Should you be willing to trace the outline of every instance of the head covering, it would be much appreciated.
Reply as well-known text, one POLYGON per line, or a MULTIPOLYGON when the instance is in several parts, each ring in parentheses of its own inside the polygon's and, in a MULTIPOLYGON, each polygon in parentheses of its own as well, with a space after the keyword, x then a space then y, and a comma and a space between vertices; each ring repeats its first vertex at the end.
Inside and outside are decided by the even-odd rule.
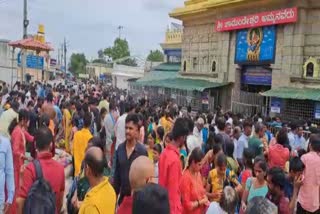
POLYGON ((197 119, 196 123, 200 125, 204 125, 204 122, 203 117, 202 119, 201 117, 197 119))

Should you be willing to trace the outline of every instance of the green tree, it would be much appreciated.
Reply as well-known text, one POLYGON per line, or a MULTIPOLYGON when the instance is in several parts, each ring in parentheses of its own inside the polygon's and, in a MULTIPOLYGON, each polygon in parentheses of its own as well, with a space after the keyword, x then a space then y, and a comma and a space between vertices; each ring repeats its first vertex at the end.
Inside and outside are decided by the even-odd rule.
POLYGON ((86 69, 87 62, 88 62, 84 54, 82 53, 73 53, 71 56, 70 61, 70 65, 69 69, 72 73, 77 74, 81 73, 85 73, 86 69))
POLYGON ((103 50, 101 49, 99 50, 98 51, 98 58, 93 60, 92 59, 92 63, 94 63, 107 64, 106 58, 103 50))
POLYGON ((96 59, 92 60, 92 63, 98 63, 103 64, 107 64, 107 61, 104 59, 96 59))
POLYGON ((156 62, 162 62, 164 61, 164 57, 163 53, 159 50, 151 51, 153 50, 151 50, 147 58, 147 61, 156 62))
POLYGON ((123 60, 119 62, 116 63, 119 64, 129 66, 133 66, 134 67, 138 66, 138 65, 135 59, 133 58, 128 58, 123 60))
POLYGON ((105 59, 104 51, 101 49, 99 50, 98 51, 98 59, 105 59))
POLYGON ((129 56, 130 56, 129 46, 127 40, 118 38, 114 41, 113 47, 109 47, 104 50, 104 54, 109 57, 113 59, 111 60, 115 60, 129 56))

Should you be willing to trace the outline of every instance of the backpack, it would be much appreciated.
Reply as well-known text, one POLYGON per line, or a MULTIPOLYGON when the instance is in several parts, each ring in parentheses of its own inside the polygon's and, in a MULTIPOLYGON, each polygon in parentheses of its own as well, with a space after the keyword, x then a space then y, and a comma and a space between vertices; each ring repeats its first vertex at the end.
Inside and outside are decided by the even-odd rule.
POLYGON ((77 213, 77 212, 72 203, 72 198, 74 194, 77 189, 78 181, 78 177, 75 177, 73 181, 71 186, 70 187, 69 191, 66 197, 67 197, 67 208, 68 214, 72 214, 77 213))
POLYGON ((28 193, 28 195, 26 199, 24 207, 23 214, 30 214, 34 213, 41 214, 55 214, 56 206, 55 194, 52 189, 49 183, 43 177, 41 166, 39 160, 34 160, 33 163, 34 166, 36 171, 36 179, 32 185, 28 193))

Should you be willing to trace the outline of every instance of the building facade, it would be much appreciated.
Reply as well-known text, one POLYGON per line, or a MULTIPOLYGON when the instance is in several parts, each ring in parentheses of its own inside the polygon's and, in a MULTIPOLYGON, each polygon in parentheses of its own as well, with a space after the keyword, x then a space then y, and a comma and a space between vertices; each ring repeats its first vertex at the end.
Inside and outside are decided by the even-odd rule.
POLYGON ((195 111, 201 111, 206 112, 210 109, 213 109, 221 104, 221 96, 218 95, 222 93, 223 87, 225 83, 213 81, 205 77, 191 77, 185 76, 183 72, 181 72, 182 38, 182 32, 183 34, 182 26, 176 24, 172 24, 171 28, 166 31, 164 43, 160 43, 166 56, 166 62, 155 66, 151 71, 146 73, 144 77, 130 83, 130 94, 138 99, 142 97, 149 99, 151 104, 160 104, 169 100, 173 101, 180 106, 185 107, 190 106, 195 111))
POLYGON ((1 76, 0 80, 5 82, 10 85, 13 85, 17 80, 17 64, 15 60, 12 60, 12 47, 9 46, 9 40, 0 40, 0 76, 1 76))
POLYGON ((124 90, 129 88, 129 84, 130 80, 135 80, 143 77, 144 75, 144 68, 134 67, 123 65, 119 65, 115 64, 113 69, 112 76, 112 85, 117 88, 124 90))
POLYGON ((15 63, 17 67, 17 75, 15 75, 16 79, 20 81, 28 82, 33 81, 42 81, 49 80, 53 72, 50 67, 51 65, 51 61, 49 53, 50 51, 54 51, 50 44, 45 41, 45 35, 44 26, 40 24, 38 28, 37 34, 33 35, 29 35, 28 38, 16 41, 12 41, 8 43, 12 51, 11 58, 15 58, 15 63))
POLYGON ((243 113, 249 116, 259 112, 266 114, 279 114, 284 116, 288 119, 308 119, 317 120, 315 117, 320 96, 312 95, 320 90, 319 66, 320 52, 320 1, 312 0, 293 0, 289 1, 283 0, 258 0, 254 1, 246 0, 186 0, 184 7, 178 8, 171 12, 170 16, 183 21, 182 51, 181 75, 190 78, 203 78, 210 79, 215 82, 228 84, 217 95, 221 97, 221 105, 226 110, 243 113), (304 91, 308 92, 309 96, 305 95, 304 91))
POLYGON ((93 63, 88 63, 86 66, 86 73, 89 74, 89 77, 94 79, 97 80, 110 80, 111 82, 112 70, 112 66, 111 64, 93 63))
POLYGON ((170 28, 167 29, 165 36, 165 41, 159 45, 162 47, 165 57, 165 62, 168 63, 180 63, 181 61, 181 51, 182 39, 183 29, 182 25, 177 24, 172 22, 170 28))

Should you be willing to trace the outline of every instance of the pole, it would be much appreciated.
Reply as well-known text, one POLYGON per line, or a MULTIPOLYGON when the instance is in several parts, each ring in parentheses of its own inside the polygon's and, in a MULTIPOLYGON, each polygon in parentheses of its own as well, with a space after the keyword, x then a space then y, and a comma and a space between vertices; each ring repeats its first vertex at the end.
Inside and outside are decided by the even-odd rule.
POLYGON ((27 37, 27 28, 29 24, 29 20, 27 18, 27 0, 24 0, 23 16, 24 20, 23 21, 23 38, 26 39, 27 37))
POLYGON ((14 59, 14 55, 15 49, 13 46, 12 50, 12 54, 11 65, 11 91, 13 88, 13 74, 14 76, 13 72, 14 68, 13 70, 14 59))
POLYGON ((67 52, 66 44, 66 40, 64 37, 64 64, 66 74, 67 72, 67 56, 66 58, 67 52))
POLYGON ((20 75, 21 83, 23 83, 24 79, 25 68, 26 62, 26 51, 25 49, 21 49, 21 55, 20 53, 21 61, 21 66, 20 75))
MULTIPOLYGON (((23 38, 26 39, 27 37, 27 28, 29 24, 29 20, 27 18, 27 0, 24 0, 23 11, 23 38)), ((25 67, 26 61, 26 54, 27 52, 23 49, 21 49, 21 84, 24 80, 25 67)))
POLYGON ((60 48, 58 48, 58 54, 57 61, 57 65, 60 65, 60 48))

